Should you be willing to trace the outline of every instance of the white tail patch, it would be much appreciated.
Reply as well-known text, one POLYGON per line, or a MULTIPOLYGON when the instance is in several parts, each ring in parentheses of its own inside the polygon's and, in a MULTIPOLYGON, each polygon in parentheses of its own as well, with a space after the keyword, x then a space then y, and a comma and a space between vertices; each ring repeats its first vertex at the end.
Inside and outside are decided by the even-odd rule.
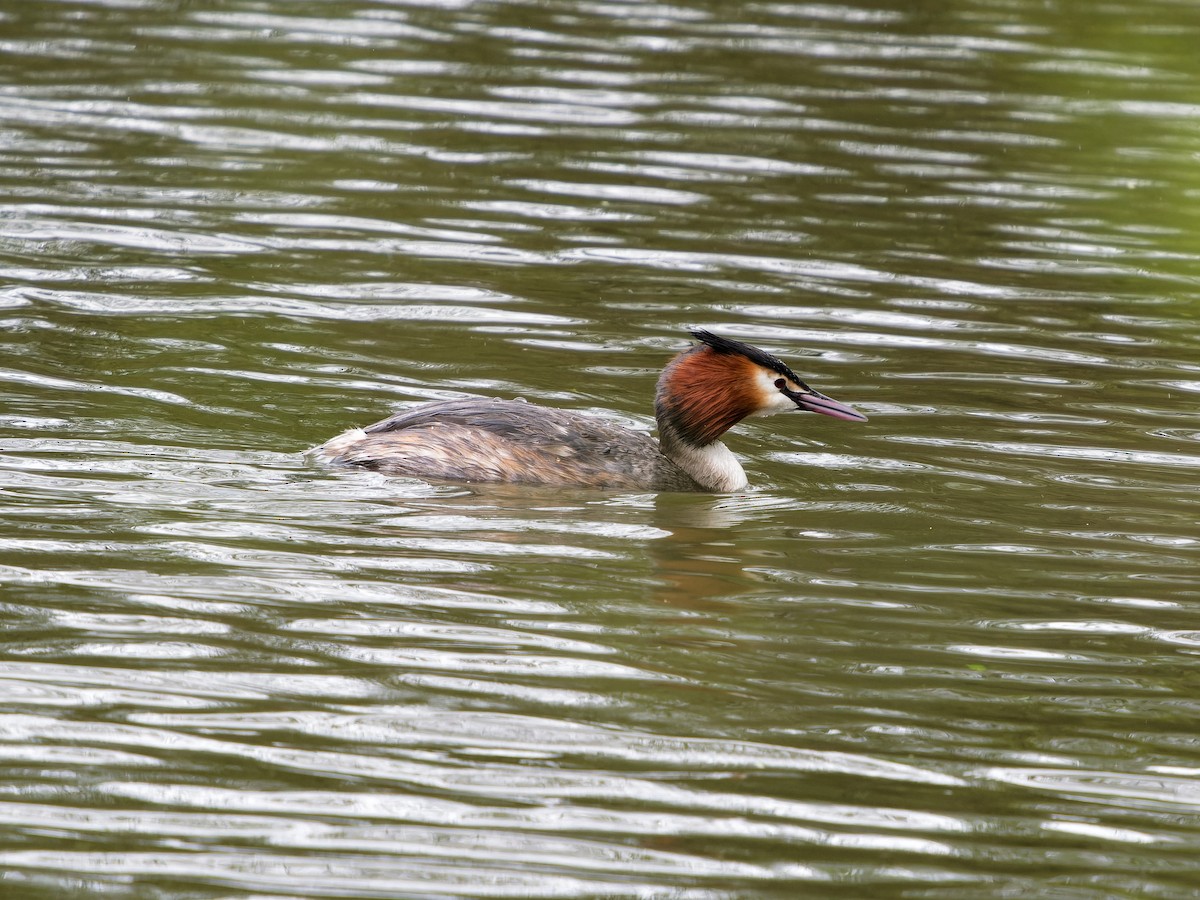
POLYGON ((310 452, 318 452, 332 458, 343 455, 357 444, 370 438, 363 428, 353 428, 312 449, 310 452))

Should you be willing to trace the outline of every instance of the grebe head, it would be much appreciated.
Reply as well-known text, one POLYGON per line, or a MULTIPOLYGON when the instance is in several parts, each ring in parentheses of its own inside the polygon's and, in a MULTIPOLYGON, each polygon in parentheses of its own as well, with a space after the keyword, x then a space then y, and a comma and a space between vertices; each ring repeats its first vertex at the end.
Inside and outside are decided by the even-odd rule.
POLYGON ((673 359, 664 370, 659 380, 656 395, 656 411, 661 439, 666 443, 680 442, 696 447, 712 444, 726 431, 744 418, 769 415, 790 410, 806 410, 849 421, 866 421, 867 417, 856 410, 811 388, 778 358, 755 347, 701 330, 690 332, 699 342, 673 359))

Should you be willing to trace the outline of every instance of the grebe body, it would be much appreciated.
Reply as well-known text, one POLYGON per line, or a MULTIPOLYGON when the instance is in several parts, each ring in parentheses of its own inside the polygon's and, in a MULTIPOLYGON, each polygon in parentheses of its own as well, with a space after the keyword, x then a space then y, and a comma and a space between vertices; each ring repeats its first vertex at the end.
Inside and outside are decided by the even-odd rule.
POLYGON ((315 449, 336 464, 361 467, 390 475, 445 481, 561 485, 610 490, 686 491, 728 492, 745 488, 748 483, 742 466, 719 438, 743 418, 803 409, 851 421, 866 421, 863 414, 808 387, 779 359, 752 346, 695 330, 699 342, 670 361, 659 378, 655 406, 660 439, 597 418, 514 400, 475 398, 429 403, 397 414, 365 428, 349 430, 315 449))
POLYGON ((560 485, 570 484, 597 489, 646 489, 658 491, 701 490, 694 478, 662 454, 650 435, 633 431, 597 418, 514 400, 471 398, 425 404, 359 430, 352 430, 329 441, 320 450, 338 463, 363 467, 386 474, 454 481, 560 485))

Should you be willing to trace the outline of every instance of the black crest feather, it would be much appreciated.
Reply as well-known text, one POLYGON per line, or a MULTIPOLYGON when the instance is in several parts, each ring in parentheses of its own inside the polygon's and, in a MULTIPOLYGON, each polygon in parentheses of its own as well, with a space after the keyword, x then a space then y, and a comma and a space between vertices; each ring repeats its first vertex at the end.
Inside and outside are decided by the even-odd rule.
POLYGON ((763 367, 775 372, 800 385, 804 384, 792 370, 778 358, 760 349, 744 343, 716 335, 706 330, 697 329, 690 332, 693 337, 719 354, 733 354, 740 355, 763 367))

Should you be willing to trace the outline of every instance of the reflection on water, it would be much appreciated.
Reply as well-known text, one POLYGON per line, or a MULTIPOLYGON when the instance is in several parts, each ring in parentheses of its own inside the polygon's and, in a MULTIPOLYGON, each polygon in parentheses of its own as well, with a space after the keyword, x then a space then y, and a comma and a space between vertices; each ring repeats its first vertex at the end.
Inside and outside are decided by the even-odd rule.
POLYGON ((1197 409, 1195 100, 1197 21, 1188 3, 1115 4, 1079 12, 1038 3, 654 5, 598 3, 182 5, 74 1, 0 13, 0 46, 13 63, 0 78, 0 317, 6 344, 0 364, 0 613, 4 621, 0 888, 23 897, 797 897, 1191 897, 1198 771, 1189 665, 1197 652, 1197 409), (756 486, 740 496, 617 494, 427 484, 314 466, 303 449, 409 402, 476 394, 526 398, 650 428, 654 378, 696 324, 761 345, 872 416, 860 429, 801 414, 745 426, 729 438, 756 486))

